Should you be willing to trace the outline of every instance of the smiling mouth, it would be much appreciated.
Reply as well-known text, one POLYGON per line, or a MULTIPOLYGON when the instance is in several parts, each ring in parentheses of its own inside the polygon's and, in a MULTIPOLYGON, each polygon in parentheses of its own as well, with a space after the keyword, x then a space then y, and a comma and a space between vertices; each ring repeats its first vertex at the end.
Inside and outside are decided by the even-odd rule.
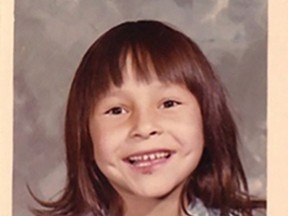
POLYGON ((130 156, 125 159, 125 161, 132 165, 136 167, 146 167, 154 165, 165 161, 170 158, 173 153, 172 151, 164 150, 162 151, 156 151, 148 153, 137 154, 130 156))

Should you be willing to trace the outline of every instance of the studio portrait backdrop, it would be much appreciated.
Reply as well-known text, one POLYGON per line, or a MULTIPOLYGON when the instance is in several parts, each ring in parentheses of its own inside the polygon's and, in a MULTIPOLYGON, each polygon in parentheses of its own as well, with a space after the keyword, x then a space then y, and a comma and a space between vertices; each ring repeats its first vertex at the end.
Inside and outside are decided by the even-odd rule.
POLYGON ((267 1, 259 0, 203 0, 199 1, 193 0, 188 1, 182 0, 149 1, 139 0, 127 1, 107 0, 15 0, 15 36, 14 59, 14 135, 13 188, 13 215, 27 216, 32 215, 28 208, 37 206, 27 189, 27 184, 36 196, 45 200, 57 197, 63 188, 66 176, 64 146, 64 119, 67 98, 72 79, 83 55, 91 44, 103 33, 112 27, 124 21, 145 19, 150 20, 157 20, 170 24, 192 38, 200 47, 208 58, 229 93, 229 102, 239 129, 241 142, 239 150, 247 177, 251 194, 262 198, 266 198, 266 142, 267 50, 267 1))

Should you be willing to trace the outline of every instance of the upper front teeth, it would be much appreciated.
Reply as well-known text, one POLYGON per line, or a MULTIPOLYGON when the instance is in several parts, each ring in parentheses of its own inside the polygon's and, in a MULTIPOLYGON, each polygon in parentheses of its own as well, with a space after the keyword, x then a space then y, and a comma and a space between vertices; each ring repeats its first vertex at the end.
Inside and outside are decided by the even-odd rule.
POLYGON ((153 160, 167 157, 171 153, 167 152, 160 152, 158 153, 145 154, 143 155, 132 156, 128 158, 129 160, 134 162, 137 161, 142 161, 153 160))

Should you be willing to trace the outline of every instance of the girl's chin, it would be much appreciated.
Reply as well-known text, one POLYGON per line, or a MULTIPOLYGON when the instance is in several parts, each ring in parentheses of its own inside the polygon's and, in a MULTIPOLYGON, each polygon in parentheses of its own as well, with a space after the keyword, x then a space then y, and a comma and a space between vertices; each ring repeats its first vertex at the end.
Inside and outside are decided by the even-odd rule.
MULTIPOLYGON (((135 198, 136 199, 159 200, 164 199, 168 197, 173 196, 179 197, 181 192, 182 187, 180 185, 173 187, 162 187, 162 189, 160 185, 157 187, 150 187, 148 188, 146 187, 141 190, 138 188, 135 190, 132 189, 128 190, 129 197, 135 198)), ((120 191, 120 195, 122 194, 120 191)))

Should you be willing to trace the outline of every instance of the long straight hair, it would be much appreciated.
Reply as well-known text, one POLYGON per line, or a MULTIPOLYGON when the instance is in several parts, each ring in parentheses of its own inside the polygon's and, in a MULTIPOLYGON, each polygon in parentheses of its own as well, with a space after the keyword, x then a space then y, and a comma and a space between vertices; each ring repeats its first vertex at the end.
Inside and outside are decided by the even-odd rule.
POLYGON ((192 203, 195 197, 201 199, 205 206, 209 208, 218 209, 222 215, 252 215, 252 208, 265 207, 265 201, 252 200, 249 195, 246 177, 237 152, 238 138, 237 129, 226 101, 226 94, 224 88, 215 74, 210 64, 200 49, 192 40, 182 33, 167 25, 157 21, 139 21, 135 22, 125 22, 111 29, 102 35, 88 50, 84 56, 76 72, 70 91, 67 107, 65 127, 67 178, 66 186, 62 195, 58 200, 51 202, 43 202, 36 198, 41 205, 46 208, 39 210, 34 210, 35 215, 82 215, 88 212, 97 215, 121 216, 124 212, 122 199, 99 169, 94 159, 92 142, 88 126, 91 115, 99 97, 110 89, 111 85, 121 86, 123 82, 123 74, 128 54, 132 59, 133 67, 138 80, 151 80, 151 65, 159 81, 164 82, 184 84, 198 101, 203 119, 205 144, 204 151, 198 166, 187 178, 181 197, 182 207, 185 212, 184 199, 192 203))

